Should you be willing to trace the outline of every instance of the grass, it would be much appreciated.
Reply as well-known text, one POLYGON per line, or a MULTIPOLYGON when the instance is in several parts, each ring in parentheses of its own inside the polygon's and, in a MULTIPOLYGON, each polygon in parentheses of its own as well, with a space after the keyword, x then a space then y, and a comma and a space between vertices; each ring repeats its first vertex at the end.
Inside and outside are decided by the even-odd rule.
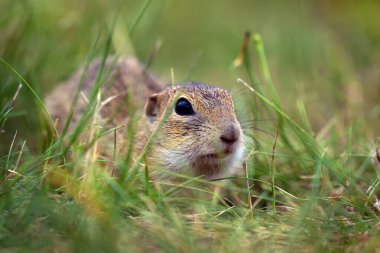
MULTIPOLYGON (((380 165, 375 153, 379 143, 380 88, 378 71, 380 50, 377 13, 378 3, 369 1, 359 3, 348 1, 339 4, 322 1, 317 3, 291 1, 286 4, 254 1, 222 2, 217 5, 168 1, 151 1, 69 2, 31 1, 17 2, 4 0, 0 4, 0 9, 10 10, 0 18, 0 229, 0 250, 6 252, 142 252, 146 251, 169 252, 268 252, 276 251, 333 252, 375 252, 380 246, 379 211, 374 205, 379 195, 378 169, 380 165), (90 124, 99 105, 96 94, 104 79, 100 72, 88 109, 73 134, 49 135, 48 130, 55 123, 44 111, 43 98, 54 85, 68 77, 79 66, 95 57, 134 52, 143 62, 148 60, 152 72, 159 74, 163 80, 197 80, 230 88, 236 100, 237 113, 246 134, 255 139, 255 144, 247 150, 246 168, 247 176, 233 179, 229 189, 237 204, 233 206, 226 204, 223 197, 209 190, 218 182, 206 182, 196 178, 187 178, 182 185, 173 185, 169 182, 150 182, 148 168, 141 168, 132 162, 129 154, 115 154, 107 163, 122 169, 121 179, 102 172, 96 146, 116 131, 112 129, 94 133, 89 149, 85 150, 77 138, 90 124), (246 28, 254 32, 245 49, 238 54, 246 28), (65 153, 73 156, 66 160, 65 153)), ((132 149, 135 119, 127 132, 128 150, 132 149)))

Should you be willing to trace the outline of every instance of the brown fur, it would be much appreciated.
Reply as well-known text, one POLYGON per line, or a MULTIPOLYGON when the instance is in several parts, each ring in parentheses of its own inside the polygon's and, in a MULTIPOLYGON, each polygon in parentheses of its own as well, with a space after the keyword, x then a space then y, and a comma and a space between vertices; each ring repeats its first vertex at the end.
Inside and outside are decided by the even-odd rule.
MULTIPOLYGON (((172 86, 162 90, 163 86, 161 82, 146 72, 143 66, 134 58, 120 57, 113 66, 112 59, 107 59, 104 70, 111 69, 110 74, 102 87, 102 101, 109 99, 109 103, 105 104, 100 111, 101 119, 108 125, 124 125, 128 122, 129 110, 126 101, 127 97, 132 98, 131 104, 140 109, 146 100, 145 111, 137 127, 138 131, 135 143, 135 157, 139 154, 163 117, 165 110, 171 105, 175 106, 176 100, 173 98, 184 98, 188 100, 196 113, 191 116, 183 116, 176 114, 175 110, 170 111, 164 123, 145 158, 149 168, 161 167, 176 172, 205 177, 209 179, 232 175, 241 165, 242 151, 243 147, 241 127, 235 115, 233 101, 229 92, 223 89, 214 87, 199 83, 190 83, 172 86)), ((61 132, 64 123, 68 116, 71 104, 83 70, 79 70, 71 79, 56 88, 46 99, 46 105, 53 119, 59 118, 58 128, 61 132)), ((81 90, 84 97, 88 97, 96 79, 100 66, 100 59, 90 64, 81 90)), ((72 131, 81 116, 86 105, 86 100, 81 96, 68 131, 72 131)), ((126 146, 123 142, 124 138, 118 137, 122 146, 126 146)))
MULTIPOLYGON (((160 91, 164 86, 162 82, 153 76, 147 73, 143 65, 140 64, 136 58, 130 57, 121 57, 115 61, 110 56, 105 62, 102 72, 106 77, 101 89, 102 99, 104 101, 110 98, 110 102, 103 106, 100 112, 103 118, 108 118, 114 114, 113 121, 114 124, 126 124, 128 119, 127 96, 133 100, 130 104, 132 104, 138 107, 142 107, 146 100, 152 93, 160 91)), ((81 88, 82 95, 78 98, 78 104, 69 127, 69 131, 72 131, 82 114, 87 103, 85 98, 89 98, 91 90, 95 84, 97 76, 101 66, 101 60, 97 59, 92 62, 85 72, 83 67, 79 70, 65 82, 59 85, 46 97, 45 102, 47 108, 53 119, 58 119, 57 129, 61 132, 70 111, 74 96, 77 91, 78 85, 80 85, 82 74, 84 78, 81 88)))
POLYGON ((236 167, 242 165, 234 161, 227 161, 231 152, 243 147, 242 140, 242 131, 236 117, 232 98, 230 93, 223 89, 199 83, 186 83, 186 84, 171 86, 159 93, 153 94, 146 104, 146 114, 143 119, 137 138, 137 154, 141 151, 149 136, 153 131, 159 121, 161 120, 166 108, 173 102, 174 98, 185 98, 190 101, 197 114, 189 117, 177 115, 174 111, 170 112, 157 138, 152 146, 151 153, 146 160, 149 167, 155 167, 159 166, 177 172, 199 176, 203 175, 209 179, 229 175, 235 171, 236 167), (219 138, 226 132, 230 132, 234 131, 236 135, 240 137, 240 141, 226 148, 219 138), (151 117, 148 113, 153 111, 155 111, 151 117))

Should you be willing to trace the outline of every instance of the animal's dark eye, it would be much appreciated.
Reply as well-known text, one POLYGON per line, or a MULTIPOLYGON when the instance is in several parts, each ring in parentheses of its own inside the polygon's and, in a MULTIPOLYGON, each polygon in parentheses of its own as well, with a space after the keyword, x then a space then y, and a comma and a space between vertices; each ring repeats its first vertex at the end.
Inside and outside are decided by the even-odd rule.
POLYGON ((175 111, 178 115, 183 116, 187 116, 195 114, 195 113, 190 102, 186 99, 184 98, 180 98, 177 102, 175 107, 175 111))

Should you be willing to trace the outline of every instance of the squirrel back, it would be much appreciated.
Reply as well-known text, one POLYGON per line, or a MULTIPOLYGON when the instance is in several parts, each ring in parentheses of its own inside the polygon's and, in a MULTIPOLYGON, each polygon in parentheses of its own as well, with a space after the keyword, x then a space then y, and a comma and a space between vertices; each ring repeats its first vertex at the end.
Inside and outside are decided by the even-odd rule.
POLYGON ((58 85, 45 99, 45 104, 52 118, 57 120, 57 128, 60 133, 65 123, 68 118, 75 94, 79 91, 79 97, 77 103, 76 109, 73 114, 69 127, 69 132, 71 132, 78 122, 84 111, 89 99, 91 92, 95 85, 100 71, 103 79, 99 81, 103 83, 100 87, 101 100, 103 103, 100 109, 100 115, 105 119, 112 119, 113 123, 118 125, 127 123, 129 111, 128 105, 132 105, 137 107, 142 107, 147 99, 152 93, 159 92, 165 86, 160 80, 148 73, 145 67, 134 57, 121 57, 115 60, 115 57, 109 57, 105 60, 102 71, 101 69, 102 63, 101 59, 97 59, 90 63, 86 70, 83 66, 77 71, 66 81, 58 85))

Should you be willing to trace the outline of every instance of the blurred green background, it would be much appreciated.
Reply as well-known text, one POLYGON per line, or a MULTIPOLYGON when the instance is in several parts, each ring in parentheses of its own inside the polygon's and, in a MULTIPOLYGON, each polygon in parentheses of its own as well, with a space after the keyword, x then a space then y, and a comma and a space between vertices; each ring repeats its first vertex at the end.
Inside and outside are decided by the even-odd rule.
MULTIPOLYGON (((300 98, 306 104, 313 130, 318 132, 332 117, 339 117, 343 123, 353 119, 362 121, 363 130, 373 139, 378 133, 379 120, 380 78, 379 70, 380 54, 380 1, 372 1, 188 1, 152 0, 129 38, 129 33, 146 1, 96 1, 0 0, 0 57, 18 71, 33 87, 41 98, 58 83, 66 79, 84 62, 91 49, 95 48, 94 56, 100 56, 104 49, 105 41, 115 22, 113 52, 132 52, 145 63, 157 44, 161 44, 151 70, 165 80, 171 80, 170 73, 173 67, 176 81, 195 80, 226 87, 242 89, 236 82, 238 76, 248 81, 244 68, 238 69, 232 67, 232 63, 238 54, 245 30, 260 34, 264 42, 273 80, 277 88, 286 111, 296 118, 298 114, 295 101, 300 98)), ((30 131, 41 134, 39 115, 36 111, 36 103, 30 92, 24 86, 13 110, 15 115, 5 123, 4 133, 0 135, 1 143, 9 142, 16 129, 27 138, 30 131)), ((1 63, 0 68, 0 105, 6 103, 14 94, 20 80, 1 63)), ((253 72, 261 73, 256 54, 251 45, 250 52, 253 72)), ((258 73, 257 83, 265 88, 265 84, 258 73)), ((36 138, 28 143, 39 142, 36 138)))
MULTIPOLYGON (((0 248, 12 252, 41 252, 42 247, 47 252, 122 252, 126 250, 146 252, 159 249, 163 252, 252 252, 252 247, 260 252, 292 251, 295 246, 306 252, 372 252, 380 247, 379 212, 372 205, 379 193, 378 173, 373 154, 380 141, 380 1, 304 1, 300 0, 278 1, 185 1, 165 0, 123 1, 119 0, 97 1, 0 0, 0 57, 4 63, 0 64, 0 248), (87 185, 85 180, 78 178, 82 191, 90 194, 87 203, 68 190, 65 195, 46 183, 46 170, 59 171, 61 150, 42 152, 47 140, 47 129, 41 108, 32 92, 24 85, 10 112, 4 116, 3 108, 7 109, 21 80, 6 64, 10 65, 26 80, 41 99, 60 82, 65 80, 89 58, 100 57, 105 50, 110 33, 112 37, 111 54, 135 54, 144 64, 156 52, 150 71, 170 83, 172 68, 176 82, 193 80, 230 88, 238 103, 238 115, 258 116, 255 126, 268 134, 251 131, 258 144, 247 159, 248 180, 264 188, 252 190, 260 204, 250 210, 244 194, 240 207, 233 208, 193 198, 183 198, 152 190, 141 169, 136 177, 132 176, 127 183, 108 178, 96 178, 87 185), (256 46, 251 40, 249 50, 250 68, 232 66, 238 54, 246 31, 261 35, 274 84, 280 98, 281 107, 289 117, 275 111, 274 106, 251 103, 257 96, 235 80, 241 78, 271 99, 270 85, 264 76, 256 46), (198 222, 184 212, 181 208, 196 210, 201 214, 198 222), (276 203, 288 209, 276 215, 276 203), (280 133, 276 149, 274 145, 277 129, 280 133), (254 84, 250 80, 248 73, 254 74, 254 84), (98 217, 97 207, 105 213, 98 217), (293 124, 293 120, 301 126, 301 130, 293 124), (16 143, 11 144, 17 131, 16 143), (273 209, 264 203, 273 203, 273 209)), ((238 193, 248 194, 241 186, 234 190, 238 193)), ((74 168, 83 161, 72 159, 74 168)))

